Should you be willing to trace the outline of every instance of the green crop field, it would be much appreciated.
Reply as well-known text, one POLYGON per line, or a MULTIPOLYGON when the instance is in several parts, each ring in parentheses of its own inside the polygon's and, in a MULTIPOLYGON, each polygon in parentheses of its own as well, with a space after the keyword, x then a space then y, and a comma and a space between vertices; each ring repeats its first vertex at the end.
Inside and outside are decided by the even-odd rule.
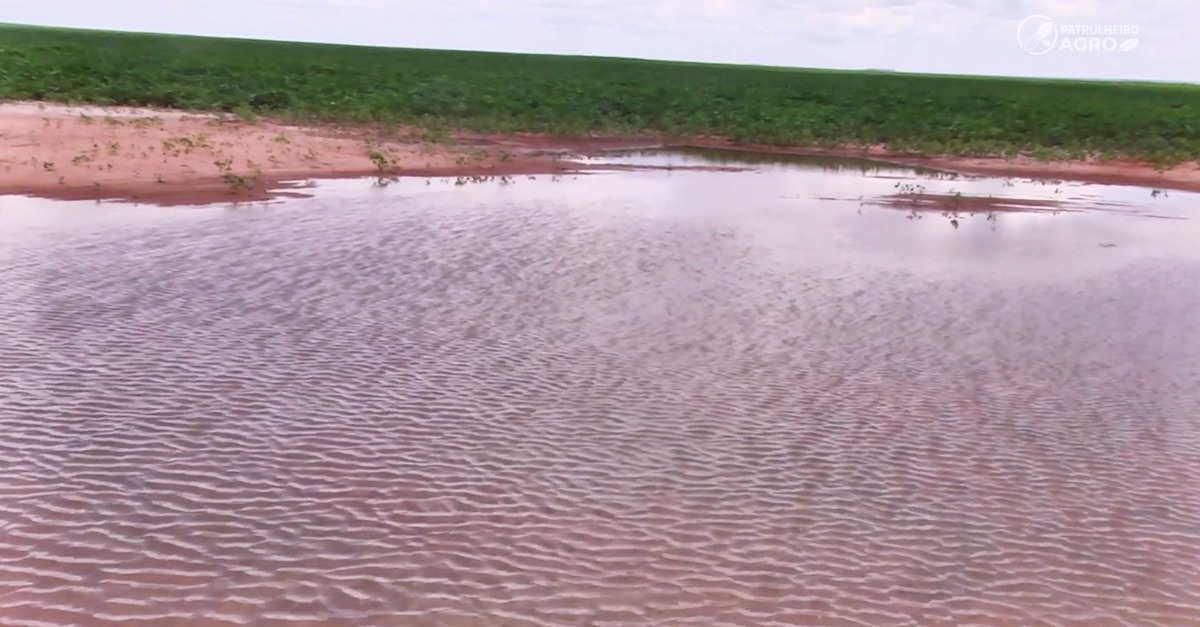
POLYGON ((1200 87, 1187 85, 1044 80, 858 72, 698 64, 621 59, 376 48, 72 30, 0 25, 0 98, 232 111, 296 119, 413 124, 433 129, 623 134, 714 135, 747 142, 793 145, 886 144, 897 149, 956 154, 1011 154, 1020 150, 1043 159, 1096 154, 1132 156, 1167 163, 1200 159, 1200 87))

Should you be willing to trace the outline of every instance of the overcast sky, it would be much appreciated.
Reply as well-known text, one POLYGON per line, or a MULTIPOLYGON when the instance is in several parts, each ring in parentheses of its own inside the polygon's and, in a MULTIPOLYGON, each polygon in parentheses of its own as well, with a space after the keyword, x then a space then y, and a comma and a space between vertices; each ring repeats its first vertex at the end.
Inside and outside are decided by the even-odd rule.
POLYGON ((1200 83, 1200 0, 419 0, 0 0, 0 21, 80 27, 395 46, 600 55, 813 67, 894 69, 899 71, 1188 81, 1200 83), (1108 48, 1126 41, 1127 50, 1066 50, 1064 27, 1126 27, 1126 33, 1097 45, 1108 48), (1020 23, 1033 14, 1055 22, 1054 34, 1032 55, 1021 47, 1045 20, 1035 18, 1019 38, 1020 23))

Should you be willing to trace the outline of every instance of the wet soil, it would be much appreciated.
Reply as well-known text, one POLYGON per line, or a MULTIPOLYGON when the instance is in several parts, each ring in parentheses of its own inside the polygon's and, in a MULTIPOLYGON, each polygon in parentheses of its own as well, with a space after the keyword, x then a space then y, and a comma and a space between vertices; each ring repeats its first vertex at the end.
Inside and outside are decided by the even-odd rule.
POLYGON ((1041 163, 1029 158, 998 159, 927 156, 891 152, 882 147, 852 148, 777 147, 739 144, 718 138, 622 137, 557 137, 524 133, 496 135, 457 133, 435 142, 416 128, 379 129, 321 124, 300 126, 272 120, 243 120, 233 117, 147 109, 77 107, 39 103, 3 103, 0 112, 0 195, 29 195, 47 198, 124 200, 169 205, 256 201, 304 194, 308 181, 321 178, 443 176, 508 176, 592 171, 599 166, 581 164, 576 157, 598 156, 613 150, 672 147, 734 150, 743 154, 860 157, 951 172, 1013 177, 1058 178, 1106 184, 1149 185, 1164 189, 1200 190, 1200 165, 1192 163, 1158 172, 1152 165, 1126 161, 1041 163))

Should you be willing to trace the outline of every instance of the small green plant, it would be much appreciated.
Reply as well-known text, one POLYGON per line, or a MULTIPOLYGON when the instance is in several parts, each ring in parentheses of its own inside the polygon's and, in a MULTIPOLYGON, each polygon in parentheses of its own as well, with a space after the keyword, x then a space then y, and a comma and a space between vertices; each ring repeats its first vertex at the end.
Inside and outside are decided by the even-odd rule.
POLYGON ((259 117, 250 106, 246 104, 238 105, 234 110, 234 114, 242 121, 248 123, 255 123, 259 117))
POLYGON ((1040 162, 1047 162, 1054 161, 1056 157, 1055 151, 1053 149, 1039 146, 1032 151, 1032 155, 1034 159, 1040 162))
POLYGON ((221 178, 229 187, 235 193, 241 191, 250 190, 256 187, 262 178, 262 174, 261 170, 253 161, 247 160, 247 162, 253 171, 249 174, 239 174, 233 170, 233 163, 231 158, 227 158, 214 161, 213 163, 221 174, 221 178))
POLYGON ((963 197, 961 191, 957 191, 951 190, 951 195, 947 199, 947 204, 952 211, 957 212, 962 203, 963 197))
POLYGON ((151 126, 161 125, 163 121, 159 118, 150 116, 141 117, 135 118, 129 121, 129 124, 139 128, 143 128, 151 126))
POLYGON ((250 190, 255 188, 261 177, 257 174, 244 175, 231 172, 226 172, 222 177, 223 181, 235 192, 250 190))
POLYGON ((426 129, 420 136, 421 141, 429 143, 439 144, 448 142, 450 138, 448 131, 442 128, 438 128, 434 129, 426 129))
POLYGON ((383 172, 387 170, 392 166, 392 162, 387 155, 377 150, 371 149, 369 147, 367 154, 368 157, 380 172, 383 172))
POLYGON ((201 133, 196 135, 196 137, 186 136, 174 137, 162 140, 162 150, 164 154, 172 154, 175 156, 179 156, 183 154, 189 154, 195 150, 211 148, 207 134, 201 133))
POLYGON ((900 195, 906 198, 911 205, 916 205, 920 203, 925 193, 925 188, 923 185, 914 183, 896 183, 894 187, 900 190, 900 195))

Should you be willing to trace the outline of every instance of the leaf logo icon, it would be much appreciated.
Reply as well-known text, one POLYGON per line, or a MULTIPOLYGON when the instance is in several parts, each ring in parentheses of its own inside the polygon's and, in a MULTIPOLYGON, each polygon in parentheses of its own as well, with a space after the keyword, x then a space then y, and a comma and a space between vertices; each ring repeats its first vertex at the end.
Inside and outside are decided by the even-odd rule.
POLYGON ((1018 41, 1022 49, 1029 54, 1038 55, 1045 54, 1053 49, 1058 39, 1058 34, 1055 22, 1047 16, 1041 15, 1031 15, 1021 22, 1018 28, 1018 41))
POLYGON ((1054 25, 1051 21, 1041 25, 1036 32, 1035 37, 1037 41, 1041 42, 1048 38, 1053 31, 1054 25))
POLYGON ((1139 38, 1130 38, 1121 42, 1119 46, 1119 51, 1131 51, 1137 48, 1139 44, 1139 38))

